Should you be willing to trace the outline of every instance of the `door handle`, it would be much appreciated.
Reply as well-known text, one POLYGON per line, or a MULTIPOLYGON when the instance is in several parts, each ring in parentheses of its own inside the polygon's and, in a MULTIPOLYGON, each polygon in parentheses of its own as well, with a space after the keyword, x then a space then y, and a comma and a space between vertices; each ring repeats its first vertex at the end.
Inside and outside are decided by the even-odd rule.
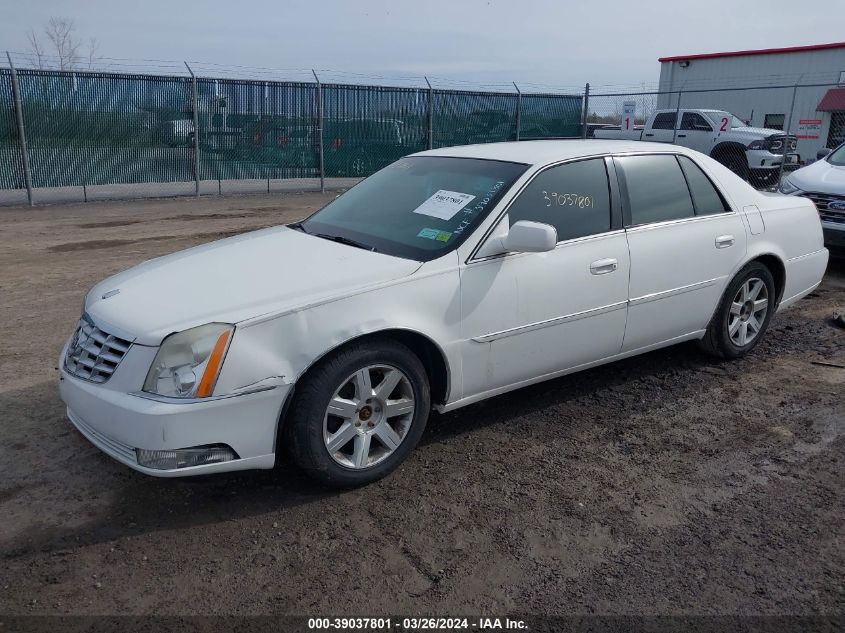
POLYGON ((652 137, 655 135, 652 133, 646 133, 645 136, 648 137, 652 137))
POLYGON ((679 134, 678 133, 677 138, 686 138, 687 135, 685 134, 679 134))
POLYGON ((590 264, 590 270, 591 274, 596 275, 611 273, 617 270, 618 266, 618 261, 613 258, 604 259, 595 261, 590 264))
POLYGON ((720 249, 729 247, 733 245, 735 241, 734 235, 723 235, 715 237, 715 246, 720 249))

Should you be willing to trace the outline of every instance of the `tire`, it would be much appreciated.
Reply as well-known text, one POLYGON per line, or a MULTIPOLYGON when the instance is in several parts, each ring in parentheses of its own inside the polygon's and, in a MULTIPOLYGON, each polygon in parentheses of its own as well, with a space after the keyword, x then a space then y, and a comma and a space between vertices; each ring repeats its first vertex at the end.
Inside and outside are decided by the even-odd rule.
POLYGON ((297 388, 287 419, 284 436, 293 461, 311 477, 331 487, 347 488, 365 485, 388 475, 405 459, 418 442, 424 431, 430 411, 430 389, 427 375, 420 359, 406 346, 392 339, 382 338, 357 342, 341 349, 322 360, 304 376, 297 388))
POLYGON ((764 335, 775 309, 776 293, 775 283, 770 271, 764 264, 755 261, 748 264, 734 277, 724 294, 703 338, 698 341, 699 347, 710 355, 725 359, 734 359, 743 357, 757 345, 764 335))
POLYGON ((747 160, 744 154, 740 155, 738 151, 736 152, 726 151, 717 156, 716 160, 747 182, 749 181, 749 168, 747 160))

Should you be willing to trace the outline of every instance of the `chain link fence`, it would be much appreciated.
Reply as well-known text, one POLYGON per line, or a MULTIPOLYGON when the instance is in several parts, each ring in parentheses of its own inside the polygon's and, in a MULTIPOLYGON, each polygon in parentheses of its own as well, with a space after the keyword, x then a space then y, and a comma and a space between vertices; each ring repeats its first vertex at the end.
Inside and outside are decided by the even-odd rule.
POLYGON ((712 156, 760 189, 776 189, 784 173, 816 160, 819 149, 845 143, 845 88, 833 83, 778 83, 775 78, 760 86, 711 80, 711 85, 667 90, 620 92, 565 94, 505 92, 322 83, 315 74, 315 82, 266 81, 196 77, 20 69, 0 68, 0 205, 109 197, 202 194, 347 186, 405 155, 425 149, 464 144, 555 138, 609 138, 677 143, 712 156))
POLYGON ((25 190, 35 202, 82 197, 219 193, 285 186, 324 186, 327 178, 343 186, 368 175, 407 154, 430 148, 475 143, 580 135, 583 95, 510 93, 295 82, 285 82, 23 69, 0 69, 0 187, 0 203, 20 203, 25 190), (125 185, 147 185, 143 188, 117 187, 125 185))

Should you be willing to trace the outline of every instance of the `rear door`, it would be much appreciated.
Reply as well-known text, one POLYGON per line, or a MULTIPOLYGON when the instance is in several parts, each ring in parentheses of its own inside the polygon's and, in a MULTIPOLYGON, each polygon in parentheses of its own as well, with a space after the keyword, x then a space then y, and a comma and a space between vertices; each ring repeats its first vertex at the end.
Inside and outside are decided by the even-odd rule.
POLYGON ((677 119, 677 112, 673 111, 667 111, 665 112, 659 112, 655 115, 650 128, 644 130, 642 140, 658 142, 670 143, 674 142, 675 126, 677 119))
POLYGON ((630 351, 695 334, 705 329, 717 305, 726 284, 744 257, 746 246, 745 227, 739 215, 731 209, 710 179, 690 158, 671 154, 650 154, 614 158, 623 196, 623 207, 631 264, 628 318, 622 351, 630 351))

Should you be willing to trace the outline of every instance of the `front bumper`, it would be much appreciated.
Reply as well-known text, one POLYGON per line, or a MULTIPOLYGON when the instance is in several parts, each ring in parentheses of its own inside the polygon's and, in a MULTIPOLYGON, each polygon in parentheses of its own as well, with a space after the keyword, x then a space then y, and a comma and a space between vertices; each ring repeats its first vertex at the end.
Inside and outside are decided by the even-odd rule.
MULTIPOLYGON (((763 170, 779 168, 784 159, 784 154, 776 154, 766 150, 748 150, 746 153, 748 164, 750 169, 759 170, 763 170)), ((784 170, 796 169, 800 164, 800 156, 795 153, 787 153, 784 165, 784 170)))
POLYGON ((275 462, 275 442, 280 412, 291 385, 277 384, 260 391, 200 402, 163 402, 113 390, 71 376, 60 366, 59 390, 71 422, 92 443, 112 458, 140 472, 159 477, 185 476, 237 470, 272 468, 275 462), (240 458, 229 461, 169 470, 149 468, 138 464, 135 449, 171 450, 210 445, 223 444, 230 446, 240 458))
POLYGON ((822 227, 824 238, 824 242, 826 247, 835 249, 839 252, 845 250, 845 223, 826 222, 822 221, 822 227))

